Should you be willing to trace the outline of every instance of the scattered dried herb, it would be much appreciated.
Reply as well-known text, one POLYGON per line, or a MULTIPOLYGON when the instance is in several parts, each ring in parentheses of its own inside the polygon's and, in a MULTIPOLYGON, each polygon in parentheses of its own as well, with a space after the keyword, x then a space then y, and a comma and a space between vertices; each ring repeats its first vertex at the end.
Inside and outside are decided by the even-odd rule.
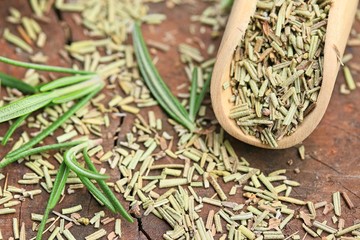
MULTIPOLYGON (((44 110, 51 117, 34 116, 24 117, 30 126, 44 127, 44 131, 32 138, 24 134, 15 145, 22 147, 8 154, 5 158, 14 158, 36 150, 38 154, 32 154, 24 164, 34 172, 23 175, 23 184, 38 183, 41 178, 50 178, 56 173, 54 165, 40 158, 50 154, 39 151, 61 146, 76 147, 66 157, 75 172, 69 172, 60 153, 53 155, 57 161, 63 162, 53 185, 48 205, 38 232, 38 236, 47 231, 51 232, 49 239, 59 238, 76 239, 70 231, 72 226, 79 224, 90 224, 95 228, 100 228, 85 239, 101 239, 108 233, 99 226, 112 222, 115 218, 105 218, 105 211, 97 212, 90 220, 76 212, 68 216, 53 211, 57 217, 46 220, 51 210, 56 204, 64 188, 65 182, 69 183, 68 194, 84 187, 81 182, 103 203, 112 211, 117 210, 128 220, 132 220, 120 205, 110 188, 122 194, 126 201, 130 202, 138 216, 142 214, 136 206, 140 205, 144 210, 144 215, 152 214, 171 225, 171 230, 164 232, 163 239, 212 239, 216 236, 220 239, 256 239, 301 239, 297 231, 289 236, 287 230, 281 231, 296 218, 298 207, 292 205, 305 205, 310 212, 309 219, 301 215, 306 221, 305 229, 313 234, 325 236, 319 229, 325 232, 335 232, 331 223, 322 222, 321 216, 315 216, 310 203, 297 198, 290 197, 293 188, 297 187, 299 183, 289 180, 284 169, 267 174, 258 169, 254 169, 246 159, 237 156, 222 129, 216 132, 214 126, 204 130, 190 132, 171 119, 167 121, 174 126, 175 136, 161 128, 163 120, 157 117, 155 111, 148 111, 148 122, 139 108, 156 105, 147 88, 138 80, 137 63, 132 55, 138 50, 126 45, 116 46, 110 39, 75 42, 66 48, 68 53, 84 65, 85 74, 100 73, 104 78, 109 77, 108 88, 113 89, 117 83, 128 97, 114 96, 106 105, 100 102, 106 97, 102 93, 95 98, 101 86, 71 106, 63 109, 57 104, 47 105, 44 110), (67 142, 30 149, 64 123, 64 133, 60 137, 59 142, 66 141, 75 133, 101 135, 100 126, 109 120, 99 115, 125 116, 122 111, 135 114, 131 132, 115 137, 117 145, 105 153, 100 145, 88 150, 86 144, 79 147, 77 142, 67 142), (94 166, 89 156, 100 162, 108 162, 111 169, 118 169, 122 177, 115 182, 105 182, 94 166), (82 152, 89 171, 75 164, 72 158, 78 150, 82 152), (227 200, 228 195, 236 194, 241 187, 245 200, 240 202, 231 202, 227 200), (200 214, 205 204, 212 204, 212 209, 205 224, 200 214), (227 193, 218 186, 221 181, 232 184, 231 192, 227 193), (158 164, 157 160, 162 158, 166 155, 173 158, 171 164, 158 164), (90 100, 93 104, 102 109, 101 113, 84 107, 90 100), (110 52, 103 57, 97 47, 105 47, 110 52), (101 191, 86 177, 95 177, 101 191), (211 188, 218 193, 209 197, 207 188, 211 188), (45 231, 45 222, 52 222, 45 231), (164 192, 158 189, 165 186, 164 192), (99 123, 95 126, 89 123, 99 123)), ((208 121, 196 117, 209 83, 210 75, 208 69, 213 60, 205 60, 198 49, 187 44, 179 46, 179 51, 191 84, 190 94, 185 93, 186 98, 190 95, 189 104, 185 100, 182 105, 188 104, 190 121, 205 125, 208 121), (198 100, 194 101, 198 89, 198 100)), ((91 31, 86 34, 111 35, 115 40, 117 35, 105 31, 100 24, 95 26, 87 19, 104 6, 114 6, 114 1, 108 1, 102 5, 94 1, 86 4, 81 3, 56 1, 57 8, 68 11, 86 11, 81 21, 91 31)), ((10 214, 16 211, 11 208, 15 193, 23 197, 34 197, 40 189, 26 191, 17 187, 9 186, 5 182, 4 196, 0 201, 0 205, 4 204, 5 209, 0 209, 0 214, 10 214)), ((199 16, 194 16, 193 20, 213 27, 214 37, 224 23, 216 11, 217 7, 209 7, 199 16)), ((91 75, 81 75, 59 80, 35 89, 41 92, 78 83, 90 79, 91 75)), ((356 224, 332 234, 327 235, 327 239, 343 235, 356 236, 360 227, 356 224)), ((256 85, 257 82, 251 82, 248 87, 259 96, 267 95, 266 84, 256 85)), ((30 0, 35 15, 42 15, 47 9, 36 0, 30 0)), ((108 235, 109 240, 121 236, 121 219, 116 219, 114 232, 108 235)), ((257 4, 259 8, 270 9, 275 6, 270 1, 257 4)), ((104 11, 100 18, 108 18, 120 9, 104 11)), ((269 131, 263 131, 268 140, 276 141, 269 131)), ((281 106, 276 96, 271 95, 270 101, 281 106)), ((315 209, 333 204, 314 203, 315 209)), ((354 207, 347 195, 343 195, 350 208, 354 207)), ((281 57, 281 46, 272 46, 281 57)), ((50 190, 46 183, 40 182, 46 191, 50 190)), ((151 21, 156 22, 162 17, 154 16, 151 21)), ((16 19, 17 11, 13 10, 12 16, 16 19)), ((19 231, 18 222, 12 225, 19 231)), ((20 239, 24 231, 21 226, 20 239)), ((279 7, 285 1, 278 1, 279 7)), ((231 87, 230 82, 223 87, 231 87)), ((22 124, 19 118, 17 125, 22 124)), ((330 206, 327 213, 333 210, 330 206)))

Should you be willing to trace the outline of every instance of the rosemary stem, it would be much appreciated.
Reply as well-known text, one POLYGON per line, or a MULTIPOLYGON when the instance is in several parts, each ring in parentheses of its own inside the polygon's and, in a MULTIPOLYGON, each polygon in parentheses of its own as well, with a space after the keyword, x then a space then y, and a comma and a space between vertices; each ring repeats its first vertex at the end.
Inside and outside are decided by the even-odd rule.
POLYGON ((101 83, 101 79, 97 76, 96 76, 91 79, 80 83, 79 83, 69 86, 57 89, 52 90, 51 93, 55 93, 53 94, 57 96, 55 97, 59 97, 79 90, 83 90, 87 87, 89 87, 95 84, 99 83, 99 84, 101 83))
POLYGON ((48 83, 43 84, 40 88, 39 88, 42 92, 56 89, 60 87, 63 87, 88 80, 96 76, 96 75, 77 75, 73 76, 68 76, 57 79, 48 83))
POLYGON ((40 240, 42 239, 42 235, 45 228, 46 222, 48 218, 48 216, 51 210, 55 207, 59 200, 62 192, 65 187, 66 181, 68 177, 70 170, 66 165, 64 162, 60 165, 59 171, 58 169, 57 175, 55 179, 53 188, 50 195, 42 220, 37 233, 36 240, 40 240))
POLYGON ((141 29, 139 24, 135 24, 133 32, 133 41, 135 53, 139 64, 139 68, 145 82, 150 90, 152 94, 156 99, 161 107, 176 121, 191 131, 195 131, 196 127, 195 123, 191 120, 188 113, 184 107, 180 103, 176 97, 172 94, 170 90, 162 79, 159 73, 152 62, 149 52, 147 48, 142 34, 141 29))
POLYGON ((108 176, 90 171, 82 167, 77 163, 76 158, 77 153, 81 150, 88 147, 93 147, 92 143, 96 141, 87 141, 69 149, 64 153, 64 161, 69 168, 77 174, 88 178, 97 180, 98 179, 102 179, 103 180, 108 178, 108 176))
POLYGON ((1 84, 2 85, 12 88, 14 88, 24 93, 28 94, 32 94, 37 92, 37 89, 34 87, 14 77, 8 75, 4 73, 0 72, 0 76, 1 84))
POLYGON ((196 66, 193 70, 191 84, 190 95, 189 112, 189 118, 193 121, 195 120, 196 114, 196 103, 197 93, 198 75, 198 70, 196 66))
POLYGON ((208 91, 210 86, 211 80, 212 75, 210 73, 203 87, 200 92, 197 96, 195 106, 194 114, 195 118, 200 109, 202 102, 205 97, 205 96, 208 91))
POLYGON ((1 143, 2 145, 6 145, 9 139, 15 131, 22 123, 30 114, 25 114, 16 119, 16 121, 12 124, 11 125, 8 130, 4 136, 2 141, 1 143))
POLYGON ((77 74, 81 74, 85 75, 90 74, 95 74, 92 72, 80 70, 77 70, 68 68, 53 66, 42 65, 40 64, 28 63, 11 59, 4 57, 0 56, 0 62, 3 62, 12 65, 20 67, 26 68, 43 71, 56 72, 62 73, 77 74))
POLYGON ((102 192, 98 190, 94 184, 93 184, 89 178, 79 175, 78 176, 81 181, 92 195, 96 198, 108 208, 111 212, 115 213, 116 211, 113 205, 109 200, 102 192))
POLYGON ((46 137, 52 133, 66 121, 74 114, 80 109, 84 106, 100 91, 102 87, 99 87, 98 89, 86 96, 80 100, 75 104, 66 112, 58 119, 55 121, 40 133, 29 141, 23 145, 19 148, 9 153, 5 158, 11 157, 31 148, 32 147, 41 141, 46 137))
MULTIPOLYGON (((132 223, 134 221, 133 219, 124 208, 114 194, 104 180, 97 180, 97 182, 102 190, 106 195, 112 204, 119 213, 128 221, 132 223)), ((88 166, 90 170, 97 173, 97 169, 96 168, 92 162, 88 154, 86 149, 84 149, 83 154, 85 161, 88 166)))
POLYGON ((82 143, 85 141, 75 141, 71 142, 59 143, 57 144, 47 145, 36 148, 31 149, 21 152, 18 154, 14 156, 7 158, 0 162, 0 169, 17 160, 31 155, 47 151, 52 150, 63 148, 68 148, 82 143))

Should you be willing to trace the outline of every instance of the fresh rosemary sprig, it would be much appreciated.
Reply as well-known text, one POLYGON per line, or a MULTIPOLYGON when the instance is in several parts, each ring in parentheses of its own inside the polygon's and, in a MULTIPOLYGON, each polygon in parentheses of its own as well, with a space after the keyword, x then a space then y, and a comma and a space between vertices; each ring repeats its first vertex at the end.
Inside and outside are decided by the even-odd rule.
POLYGON ((195 109, 197 93, 198 77, 198 69, 195 67, 193 70, 192 77, 190 93, 189 111, 189 118, 193 121, 195 120, 196 114, 195 109))
POLYGON ((156 99, 161 107, 175 120, 182 125, 191 131, 196 130, 196 125, 194 122, 195 118, 205 94, 208 90, 209 82, 207 82, 199 94, 196 94, 197 86, 197 69, 195 68, 193 73, 192 86, 190 101, 189 111, 188 113, 178 100, 171 92, 159 74, 152 61, 144 40, 139 24, 134 24, 133 35, 133 41, 135 53, 139 66, 140 71, 143 77, 145 82, 153 95, 156 99))
POLYGON ((29 149, 40 142, 41 141, 46 137, 51 134, 58 128, 74 114, 80 109, 88 103, 101 89, 101 87, 98 87, 98 89, 80 100, 75 104, 67 111, 60 117, 41 132, 30 140, 30 141, 24 144, 17 149, 7 154, 6 157, 11 157, 20 153, 25 150, 29 149))
POLYGON ((50 211, 55 207, 59 200, 62 192, 63 192, 70 170, 65 163, 64 161, 60 166, 55 179, 52 191, 51 192, 44 214, 37 233, 36 240, 40 240, 42 239, 42 235, 45 228, 46 222, 48 218, 50 211))
POLYGON ((39 93, 20 99, 0 108, 0 122, 2 122, 21 116, 25 114, 30 113, 50 103, 61 103, 66 102, 80 98, 84 95, 86 95, 96 90, 98 87, 103 86, 101 79, 96 77, 92 79, 81 83, 59 89, 55 89, 50 92, 39 93))
POLYGON ((56 205, 59 200, 60 194, 63 190, 70 170, 77 174, 77 175, 81 181, 89 191, 91 193, 102 203, 113 212, 119 212, 128 222, 133 222, 133 219, 124 208, 115 196, 104 180, 107 176, 98 173, 90 158, 87 153, 87 149, 99 144, 99 140, 91 140, 87 141, 79 141, 67 144, 74 146, 67 150, 64 155, 64 160, 60 167, 56 177, 52 191, 38 231, 37 238, 35 239, 41 240, 41 235, 44 230, 47 219, 50 212, 56 205), (91 170, 87 170, 74 163, 75 155, 83 148, 83 155, 86 162, 90 169, 91 170), (99 185, 103 192, 102 192, 91 182, 90 178, 95 179, 99 185))
POLYGON ((139 24, 135 24, 133 32, 133 39, 135 54, 139 63, 139 67, 145 81, 151 92, 157 100, 163 109, 175 120, 187 128, 191 131, 195 131, 195 124, 191 120, 186 110, 180 103, 177 98, 174 97, 171 92, 162 79, 154 65, 151 60, 150 55, 144 41, 139 24))
POLYGON ((45 71, 79 74, 84 74, 82 75, 64 77, 43 85, 36 87, 28 85, 13 77, 0 73, 0 79, 2 79, 6 86, 16 88, 22 92, 33 94, 10 103, 0 108, 0 123, 16 118, 16 121, 10 127, 3 139, 2 144, 5 145, 13 133, 32 112, 44 107, 67 102, 78 99, 81 99, 76 103, 61 116, 41 132, 24 144, 15 150, 7 154, 0 163, 0 169, 21 158, 51 150, 69 148, 64 154, 64 159, 58 171, 42 221, 40 225, 36 239, 41 239, 48 216, 59 200, 70 171, 71 170, 76 174, 92 195, 113 212, 119 212, 129 223, 134 221, 126 211, 106 184, 105 180, 108 176, 98 173, 87 154, 86 149, 91 148, 99 144, 101 140, 96 140, 80 139, 75 141, 60 143, 32 148, 46 137, 51 134, 86 104, 103 88, 104 84, 102 80, 97 74, 89 72, 57 67, 26 63, 0 57, 0 61, 22 67, 45 71), (84 149, 84 156, 90 170, 84 168, 77 163, 76 158, 77 153, 84 149), (101 192, 90 179, 95 179, 102 190, 101 192))
POLYGON ((96 75, 92 74, 90 75, 80 75, 63 77, 50 82, 46 84, 41 86, 40 89, 41 92, 48 91, 62 87, 69 86, 69 85, 85 81, 90 79, 94 77, 96 77, 96 75))
POLYGON ((2 145, 6 145, 6 144, 14 132, 25 120, 30 114, 25 114, 16 119, 16 120, 9 128, 5 135, 4 135, 3 139, 1 143, 2 145))
POLYGON ((26 94, 33 94, 37 92, 36 88, 16 78, 12 76, 10 76, 4 73, 0 72, 0 75, 1 85, 12 88, 15 88, 22 92, 26 94))
POLYGON ((80 74, 86 75, 89 74, 93 74, 95 73, 81 70, 76 70, 74 69, 61 67, 44 65, 31 63, 24 62, 11 59, 1 56, 0 57, 0 62, 3 62, 12 65, 25 68, 43 71, 56 72, 61 73, 80 74))
MULTIPOLYGON (((120 213, 127 221, 132 222, 133 222, 133 219, 124 208, 111 190, 104 180, 96 180, 99 186, 111 203, 114 207, 116 211, 120 213)), ((87 152, 87 149, 84 149, 83 153, 84 159, 89 168, 92 172, 97 173, 97 169, 96 168, 92 162, 87 152)))
POLYGON ((95 173, 91 171, 85 169, 79 165, 76 161, 76 156, 78 152, 84 149, 89 147, 90 148, 99 144, 99 141, 93 140, 94 141, 90 141, 82 143, 78 145, 67 150, 64 154, 64 161, 71 170, 78 174, 91 179, 102 180, 106 179, 109 177, 102 174, 95 173))
POLYGON ((211 79, 211 73, 208 77, 203 87, 200 92, 201 93, 197 93, 198 75, 198 69, 199 68, 195 67, 192 74, 191 86, 190 95, 189 114, 190 119, 194 122, 201 106, 201 104, 209 88, 211 79))
POLYGON ((57 149, 66 148, 72 147, 80 144, 84 142, 85 141, 78 140, 76 141, 68 142, 55 144, 47 145, 36 148, 31 149, 23 151, 18 154, 11 157, 5 157, 0 163, 0 168, 2 168, 15 161, 28 156, 43 152, 57 149))
MULTIPOLYGON (((39 88, 40 92, 13 102, 0 108, 0 123, 11 119, 18 118, 16 122, 12 125, 4 137, 2 144, 6 144, 6 143, 16 129, 26 117, 22 117, 30 113, 51 103, 61 103, 80 98, 86 96, 72 107, 59 118, 35 137, 15 151, 9 153, 6 157, 10 157, 30 148, 38 143, 47 136, 55 131, 59 126, 73 115, 77 111, 81 108, 103 88, 103 81, 94 73, 90 72, 59 67, 27 63, 14 60, 3 57, 0 56, 0 62, 2 62, 25 68, 30 68, 43 71, 47 71, 78 74, 88 74, 86 75, 64 77, 43 85, 39 88)), ((6 79, 6 86, 12 87, 32 93, 33 92, 37 92, 36 88, 24 83, 23 82, 5 74, 0 74, 0 79, 6 79)))

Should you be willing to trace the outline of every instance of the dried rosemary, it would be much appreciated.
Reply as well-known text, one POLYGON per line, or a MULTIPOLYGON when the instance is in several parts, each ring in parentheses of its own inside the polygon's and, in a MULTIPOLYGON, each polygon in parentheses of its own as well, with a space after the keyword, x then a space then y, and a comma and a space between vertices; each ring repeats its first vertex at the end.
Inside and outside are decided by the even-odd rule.
POLYGON ((256 11, 252 17, 243 39, 241 39, 234 53, 230 71, 230 84, 233 95, 231 99, 234 105, 230 112, 230 118, 234 120, 241 130, 246 134, 252 135, 260 139, 263 143, 275 148, 278 140, 296 131, 297 127, 315 106, 321 85, 323 66, 323 53, 328 13, 331 6, 329 0, 319 3, 315 1, 297 2, 287 0, 276 3, 269 1, 258 0, 256 11))

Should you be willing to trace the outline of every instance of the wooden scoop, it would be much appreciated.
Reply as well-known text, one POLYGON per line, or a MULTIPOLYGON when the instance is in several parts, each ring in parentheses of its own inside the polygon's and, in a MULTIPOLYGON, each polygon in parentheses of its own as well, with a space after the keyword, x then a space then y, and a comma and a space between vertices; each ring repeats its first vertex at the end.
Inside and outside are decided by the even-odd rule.
MULTIPOLYGON (((305 117, 303 122, 299 124, 297 130, 289 136, 284 137, 278 141, 278 149, 288 148, 301 143, 304 139, 310 135, 319 123, 323 116, 329 103, 337 76, 340 64, 338 60, 337 54, 343 55, 357 8, 358 0, 334 0, 329 13, 324 54, 324 71, 322 84, 315 109, 310 114, 305 117)), ((264 144, 256 137, 244 134, 233 119, 229 118, 230 109, 234 106, 229 101, 232 94, 230 88, 223 90, 223 83, 229 80, 229 76, 230 66, 235 48, 244 35, 250 20, 250 17, 255 13, 257 0, 235 0, 218 53, 212 76, 211 89, 211 94, 212 104, 216 117, 223 128, 234 137, 246 143, 263 148, 270 148, 270 146, 264 144)))

